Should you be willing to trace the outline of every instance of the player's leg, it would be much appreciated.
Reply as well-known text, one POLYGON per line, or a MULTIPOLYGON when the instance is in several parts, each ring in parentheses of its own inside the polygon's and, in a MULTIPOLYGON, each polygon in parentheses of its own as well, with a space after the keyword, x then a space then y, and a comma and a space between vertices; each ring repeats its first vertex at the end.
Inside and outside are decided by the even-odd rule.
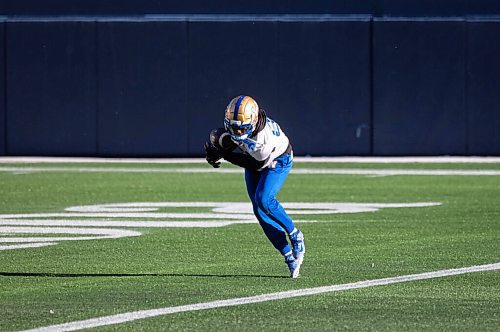
POLYGON ((297 278, 299 275, 300 267, 302 260, 295 259, 292 251, 286 239, 286 234, 282 227, 277 223, 268 215, 261 210, 255 200, 256 195, 255 194, 256 190, 261 179, 261 172, 253 172, 245 169, 245 177, 248 193, 253 205, 253 210, 265 234, 276 249, 283 255, 290 272, 291 278, 297 278))
POLYGON ((277 201, 276 196, 283 185, 291 169, 293 162, 290 158, 286 158, 283 156, 275 160, 277 162, 273 168, 266 168, 261 172, 261 177, 255 192, 255 201, 261 210, 262 210, 281 226, 289 235, 296 230, 294 223, 278 200, 277 201))
POLYGON ((255 200, 255 193, 261 178, 261 172, 252 171, 245 169, 245 180, 248 194, 251 200, 253 207, 253 211, 259 222, 259 223, 267 237, 276 249, 283 255, 284 255, 292 251, 287 241, 285 232, 282 227, 263 211, 259 207, 255 200))
POLYGON ((289 236, 293 249, 293 255, 301 264, 303 260, 305 251, 304 240, 302 232, 297 229, 293 222, 280 203, 276 198, 276 196, 283 185, 293 164, 291 156, 286 155, 276 159, 275 168, 268 168, 262 171, 261 179, 256 189, 255 200, 260 209, 285 229, 289 236))

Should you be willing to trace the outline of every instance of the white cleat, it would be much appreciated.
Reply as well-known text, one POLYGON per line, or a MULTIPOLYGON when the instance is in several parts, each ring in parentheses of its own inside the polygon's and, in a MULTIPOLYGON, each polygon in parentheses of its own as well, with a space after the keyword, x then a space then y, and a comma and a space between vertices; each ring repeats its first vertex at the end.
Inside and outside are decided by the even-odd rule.
POLYGON ((289 269, 291 278, 298 278, 300 273, 301 262, 298 261, 300 260, 297 260, 291 255, 285 257, 285 261, 289 269))
POLYGON ((302 232, 298 230, 294 233, 289 235, 292 246, 292 252, 293 256, 299 263, 299 267, 303 262, 305 253, 305 249, 304 236, 302 232))

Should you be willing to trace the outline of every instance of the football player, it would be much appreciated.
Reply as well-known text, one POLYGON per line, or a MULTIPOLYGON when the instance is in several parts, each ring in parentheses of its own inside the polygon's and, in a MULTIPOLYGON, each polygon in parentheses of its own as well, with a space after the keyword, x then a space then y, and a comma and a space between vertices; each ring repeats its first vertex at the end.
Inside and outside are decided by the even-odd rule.
POLYGON ((252 203, 254 213, 263 229, 265 234, 274 246, 284 257, 292 278, 298 277, 301 265, 303 261, 305 250, 303 233, 295 227, 294 223, 276 197, 292 167, 293 161, 293 151, 288 138, 277 123, 268 117, 263 109, 260 109, 256 101, 249 96, 241 95, 231 100, 225 111, 224 128, 216 129, 211 132, 210 139, 205 145, 206 159, 213 167, 220 167, 220 159, 224 159, 245 169, 245 180, 248 194, 252 203), (242 152, 234 152, 237 147, 242 152), (287 240, 287 234, 291 244, 287 240))

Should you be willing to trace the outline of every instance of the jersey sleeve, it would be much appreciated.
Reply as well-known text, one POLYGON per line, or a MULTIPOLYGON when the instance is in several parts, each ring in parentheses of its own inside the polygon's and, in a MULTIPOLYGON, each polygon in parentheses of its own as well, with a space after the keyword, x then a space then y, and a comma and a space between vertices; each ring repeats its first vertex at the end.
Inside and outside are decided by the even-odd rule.
POLYGON ((258 132, 256 136, 240 141, 236 142, 241 150, 245 153, 241 154, 236 153, 232 154, 228 154, 223 158, 236 165, 251 169, 262 170, 271 164, 274 160, 285 152, 289 144, 289 140, 277 123, 267 117, 266 124, 262 130, 258 132))
POLYGON ((240 167, 247 168, 245 169, 257 170, 261 169, 265 164, 267 160, 261 161, 259 161, 247 154, 234 152, 226 152, 228 153, 224 153, 223 158, 233 164, 240 167))

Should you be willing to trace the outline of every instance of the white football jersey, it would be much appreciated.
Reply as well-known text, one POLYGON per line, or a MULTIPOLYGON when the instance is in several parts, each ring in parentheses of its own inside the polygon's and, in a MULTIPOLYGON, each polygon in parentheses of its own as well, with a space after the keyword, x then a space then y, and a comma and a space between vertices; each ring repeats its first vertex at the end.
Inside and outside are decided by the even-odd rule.
POLYGON ((279 156, 285 152, 289 144, 289 140, 276 122, 269 118, 267 118, 266 126, 254 137, 246 139, 237 143, 241 150, 248 154, 258 161, 262 161, 266 160, 266 162, 260 170, 261 170, 267 167, 279 156))

